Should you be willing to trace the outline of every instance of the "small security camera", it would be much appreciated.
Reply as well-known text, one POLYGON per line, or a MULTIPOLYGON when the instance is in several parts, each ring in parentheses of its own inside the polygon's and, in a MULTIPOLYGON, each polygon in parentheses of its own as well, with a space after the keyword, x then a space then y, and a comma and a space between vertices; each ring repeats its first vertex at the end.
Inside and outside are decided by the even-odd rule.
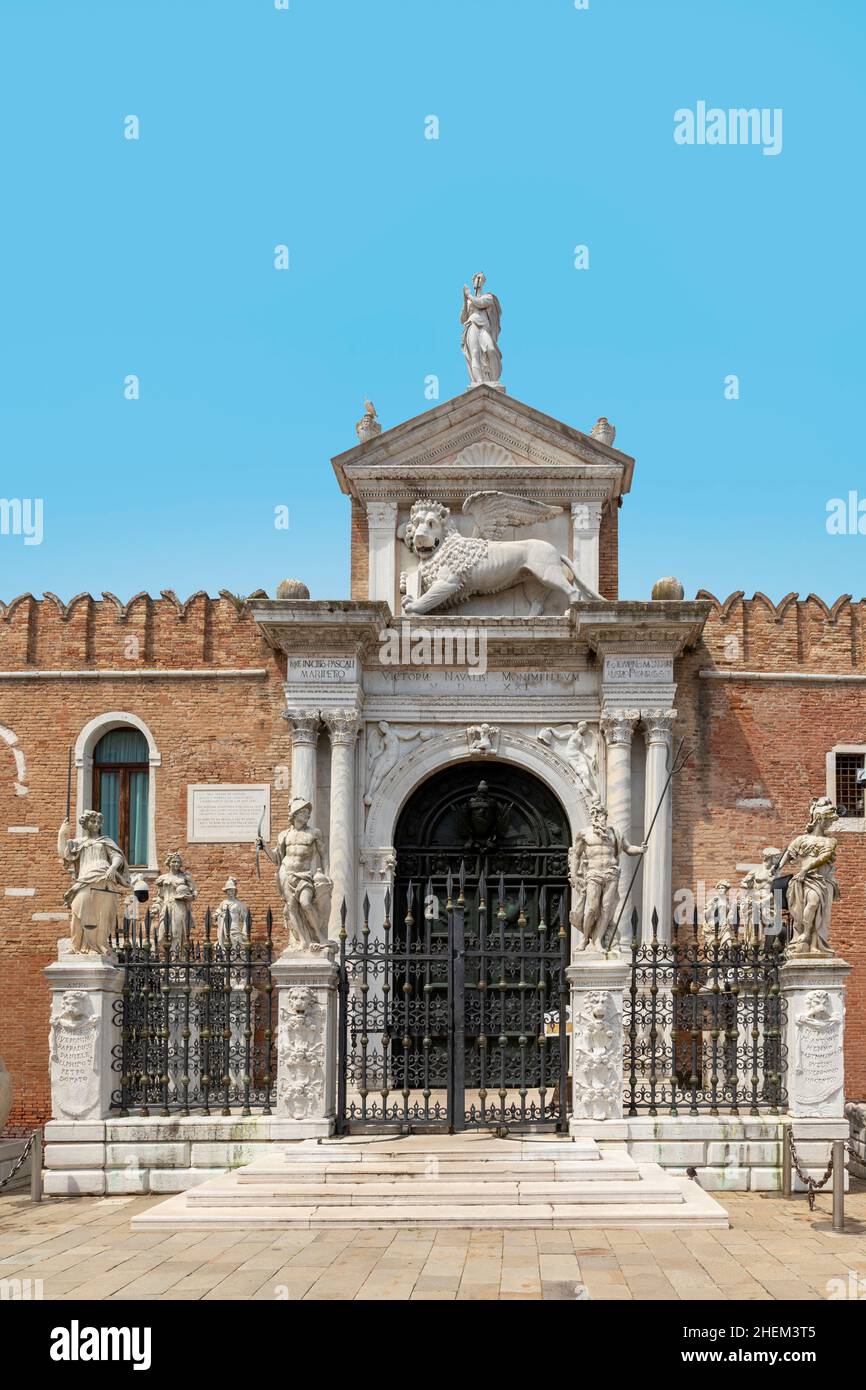
POLYGON ((141 875, 137 875, 132 882, 132 888, 133 894, 136 900, 141 903, 147 902, 149 898, 149 886, 146 880, 141 875))

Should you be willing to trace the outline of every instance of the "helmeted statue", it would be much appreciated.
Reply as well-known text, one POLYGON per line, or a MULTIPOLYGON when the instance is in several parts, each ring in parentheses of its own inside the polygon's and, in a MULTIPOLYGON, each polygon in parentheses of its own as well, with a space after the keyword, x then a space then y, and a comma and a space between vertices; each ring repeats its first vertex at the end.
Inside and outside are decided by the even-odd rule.
POLYGON ((319 952, 328 949, 327 930, 333 885, 328 875, 323 832, 309 825, 312 809, 311 803, 303 797, 294 797, 290 805, 288 827, 280 833, 273 851, 259 835, 255 843, 277 867, 277 884, 284 903, 284 916, 289 936, 289 950, 319 952))
POLYGON ((706 946, 711 949, 715 943, 720 948, 726 948, 731 945, 733 938, 733 928, 734 904, 730 896, 732 889, 731 881, 720 879, 715 885, 715 891, 708 897, 703 914, 703 935, 706 946))
POLYGON ((218 928, 217 938, 219 946, 225 949, 243 944, 246 938, 248 905, 238 898, 238 881, 234 876, 230 876, 224 886, 224 897, 216 911, 218 928))
POLYGON ((58 852, 63 864, 74 876, 74 882, 64 896, 64 903, 71 909, 71 951, 76 954, 97 953, 103 955, 110 950, 110 935, 116 926, 122 890, 131 886, 126 858, 120 848, 110 837, 102 835, 103 817, 99 811, 85 810, 78 819, 83 835, 71 839, 69 821, 65 820, 58 834, 58 852))

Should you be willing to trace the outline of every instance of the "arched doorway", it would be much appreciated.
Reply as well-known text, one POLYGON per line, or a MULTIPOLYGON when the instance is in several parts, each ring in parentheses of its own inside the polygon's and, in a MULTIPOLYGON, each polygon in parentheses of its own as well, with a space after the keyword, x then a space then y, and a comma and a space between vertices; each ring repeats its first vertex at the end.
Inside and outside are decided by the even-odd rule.
POLYGON ((404 1130, 486 1128, 496 1131, 566 1127, 567 1039, 558 1026, 566 1001, 569 824, 560 800, 533 773, 509 763, 481 760, 450 764, 421 783, 405 803, 395 827, 396 865, 391 919, 380 932, 371 922, 344 947, 344 1011, 341 1032, 341 1084, 338 1122, 342 1130, 387 1124, 404 1130))
POLYGON ((420 897, 432 892, 442 905, 446 899, 446 880, 449 869, 455 879, 464 865, 466 910, 477 907, 479 881, 485 877, 490 903, 502 883, 509 922, 517 921, 521 886, 525 913, 536 921, 542 889, 546 890, 546 920, 556 917, 560 898, 567 894, 570 833, 567 816, 557 797, 535 775, 511 763, 472 761, 449 766, 425 780, 410 797, 398 817, 394 838, 396 854, 394 917, 396 931, 407 908, 407 892, 412 885, 416 917, 420 897))

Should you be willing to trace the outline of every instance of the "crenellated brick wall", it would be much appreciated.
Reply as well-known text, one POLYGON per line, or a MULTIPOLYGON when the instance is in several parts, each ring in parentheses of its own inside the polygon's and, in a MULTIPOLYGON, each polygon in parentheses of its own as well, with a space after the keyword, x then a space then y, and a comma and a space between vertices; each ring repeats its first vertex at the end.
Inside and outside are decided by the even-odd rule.
MULTIPOLYGON (((65 814, 67 754, 89 720, 113 710, 135 715, 148 726, 162 758, 157 774, 156 835, 160 868, 169 850, 180 847, 199 889, 198 914, 220 902, 227 873, 237 874, 242 895, 260 921, 267 906, 278 907, 272 872, 257 881, 251 845, 186 845, 187 783, 249 781, 287 783, 291 759, 289 728, 282 717, 284 661, 263 640, 245 605, 229 595, 214 599, 198 593, 184 604, 168 593, 157 599, 141 594, 125 605, 108 595, 99 602, 84 594, 65 606, 51 596, 39 602, 28 595, 0 608, 0 724, 13 732, 26 757, 26 797, 15 793, 16 769, 12 751, 0 741, 0 1050, 16 1086, 10 1125, 29 1125, 48 1116, 47 1066, 48 1000, 41 969, 56 957, 56 942, 69 931, 63 921, 34 919, 34 914, 63 912, 62 896, 70 883, 56 855, 57 832, 65 814), (81 676, 98 668, 119 673, 109 677, 81 676), (213 675, 177 677, 177 671, 214 671, 213 675), (7 889, 35 889, 31 896, 9 896, 7 889), (54 671, 70 673, 61 680, 37 673, 54 671), (215 674, 230 670, 256 672, 245 676, 215 674), (14 833, 9 827, 28 827, 38 833, 14 833), (7 678, 12 670, 28 676, 23 681, 7 678), (135 673, 165 669, 166 677, 135 673)), ((272 816, 283 814, 282 792, 273 797, 272 816)))
MULTIPOLYGON (((738 592, 722 603, 703 590, 696 596, 714 603, 701 645, 679 661, 677 702, 683 734, 696 751, 691 763, 677 780, 674 811, 673 880, 675 888, 726 878, 736 885, 745 874, 735 865, 758 862, 764 845, 783 847, 804 828, 810 797, 826 793, 826 755, 837 743, 866 743, 866 682, 821 680, 820 676, 866 676, 866 601, 843 596, 830 606, 813 594, 802 600, 790 593, 776 606, 761 593, 748 600, 738 592), (812 675, 808 681, 708 678, 710 670, 727 674, 756 673, 812 675)), ((833 947, 855 967, 849 981, 846 1058, 848 1094, 866 1095, 866 833, 838 831, 837 872, 843 895, 833 908, 833 947)))
MULTIPOLYGON (((148 726, 163 759, 157 774, 156 829, 159 862, 180 846, 199 889, 198 913, 220 901, 226 874, 235 873, 257 920, 278 903, 272 873, 257 882, 251 846, 186 845, 186 787, 192 781, 286 781, 292 752, 283 710, 284 661, 265 644, 244 603, 230 595, 194 595, 184 603, 168 592, 156 599, 140 594, 124 606, 115 597, 37 600, 28 594, 0 608, 0 724, 14 733, 26 758, 27 796, 16 795, 14 752, 0 741, 0 1049, 16 1085, 12 1123, 23 1127, 48 1117, 47 1049, 48 997, 41 971, 68 930, 64 922, 33 915, 60 912, 68 880, 56 858, 56 837, 65 809, 67 753, 88 721, 113 709, 135 715, 148 726), (33 888, 32 896, 9 896, 9 889, 33 888), (31 827, 37 833, 14 833, 13 827, 31 827), (178 677, 180 671, 213 673, 178 677)), ((681 729, 697 752, 677 783, 674 810, 674 888, 743 877, 736 864, 756 862, 767 843, 782 847, 802 828, 810 797, 825 791, 825 754, 835 743, 866 743, 866 681, 821 681, 821 675, 866 676, 866 602, 842 598, 830 606, 814 596, 773 604, 764 596, 735 594, 723 603, 702 592, 713 604, 702 643, 676 663, 681 729), (708 672, 812 674, 809 681, 706 678, 708 672)), ((834 945, 855 967, 849 986, 847 1066, 849 1095, 866 1095, 866 834, 839 832, 838 873, 844 896, 834 909, 834 945)), ((602 530, 602 589, 615 585, 615 511, 602 530)), ((366 558, 353 569, 353 596, 366 591, 366 558)), ((276 791, 272 801, 275 830, 286 803, 276 791)))

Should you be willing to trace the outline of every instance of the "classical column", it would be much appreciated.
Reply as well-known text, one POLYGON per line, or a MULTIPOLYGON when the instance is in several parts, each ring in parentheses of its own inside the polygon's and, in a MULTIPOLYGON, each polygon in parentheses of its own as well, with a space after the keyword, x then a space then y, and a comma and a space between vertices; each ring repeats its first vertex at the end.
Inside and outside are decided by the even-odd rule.
MULTIPOLYGON (((654 908, 658 914, 660 939, 670 940, 672 904, 672 807, 671 788, 669 784, 649 840, 649 845, 644 861, 642 923, 642 936, 645 941, 651 938, 651 917, 654 908)), ((644 712, 646 764, 644 815, 644 834, 648 828, 661 798, 670 767, 672 728, 677 716, 676 710, 657 709, 644 712)))
MULTIPOLYGON (((365 896, 370 900, 370 929, 380 935, 385 913, 385 892, 393 888, 394 873, 396 868, 396 852, 393 846, 373 847, 364 846, 360 851, 360 861, 362 869, 355 907, 356 917, 360 921, 361 906, 365 896)), ((392 902, 391 917, 393 922, 397 909, 392 902)), ((350 922, 353 908, 350 904, 350 922)))
POLYGON ((396 564, 395 560, 397 503, 387 501, 367 501, 366 508, 368 531, 368 596, 370 600, 384 600, 393 610, 396 590, 396 564))
POLYGON ((598 592, 599 578, 599 537, 603 503, 595 501, 574 502, 571 507, 572 525, 573 555, 579 578, 593 590, 598 592))
POLYGON ((292 737, 292 776, 291 791, 292 797, 303 796, 313 807, 310 824, 316 825, 317 761, 317 747, 320 723, 320 715, 318 710, 290 708, 283 713, 290 725, 292 737))
MULTIPOLYGON (((628 841, 631 836, 632 807, 631 792, 631 750, 633 734, 639 719, 638 710, 608 710, 601 715, 600 726, 606 746, 605 802, 609 824, 616 828, 628 841)), ((624 893, 634 868, 634 860, 628 856, 622 856, 620 862, 620 897, 624 893)), ((624 906, 620 920, 620 935, 630 935, 631 901, 624 906)))
POLYGON ((335 940, 339 935, 341 906, 344 898, 350 915, 354 910, 354 872, 356 860, 355 831, 356 801, 355 748, 360 722, 356 709, 323 711, 323 719, 329 731, 331 744, 331 770, 329 839, 328 852, 333 891, 328 933, 335 940))

